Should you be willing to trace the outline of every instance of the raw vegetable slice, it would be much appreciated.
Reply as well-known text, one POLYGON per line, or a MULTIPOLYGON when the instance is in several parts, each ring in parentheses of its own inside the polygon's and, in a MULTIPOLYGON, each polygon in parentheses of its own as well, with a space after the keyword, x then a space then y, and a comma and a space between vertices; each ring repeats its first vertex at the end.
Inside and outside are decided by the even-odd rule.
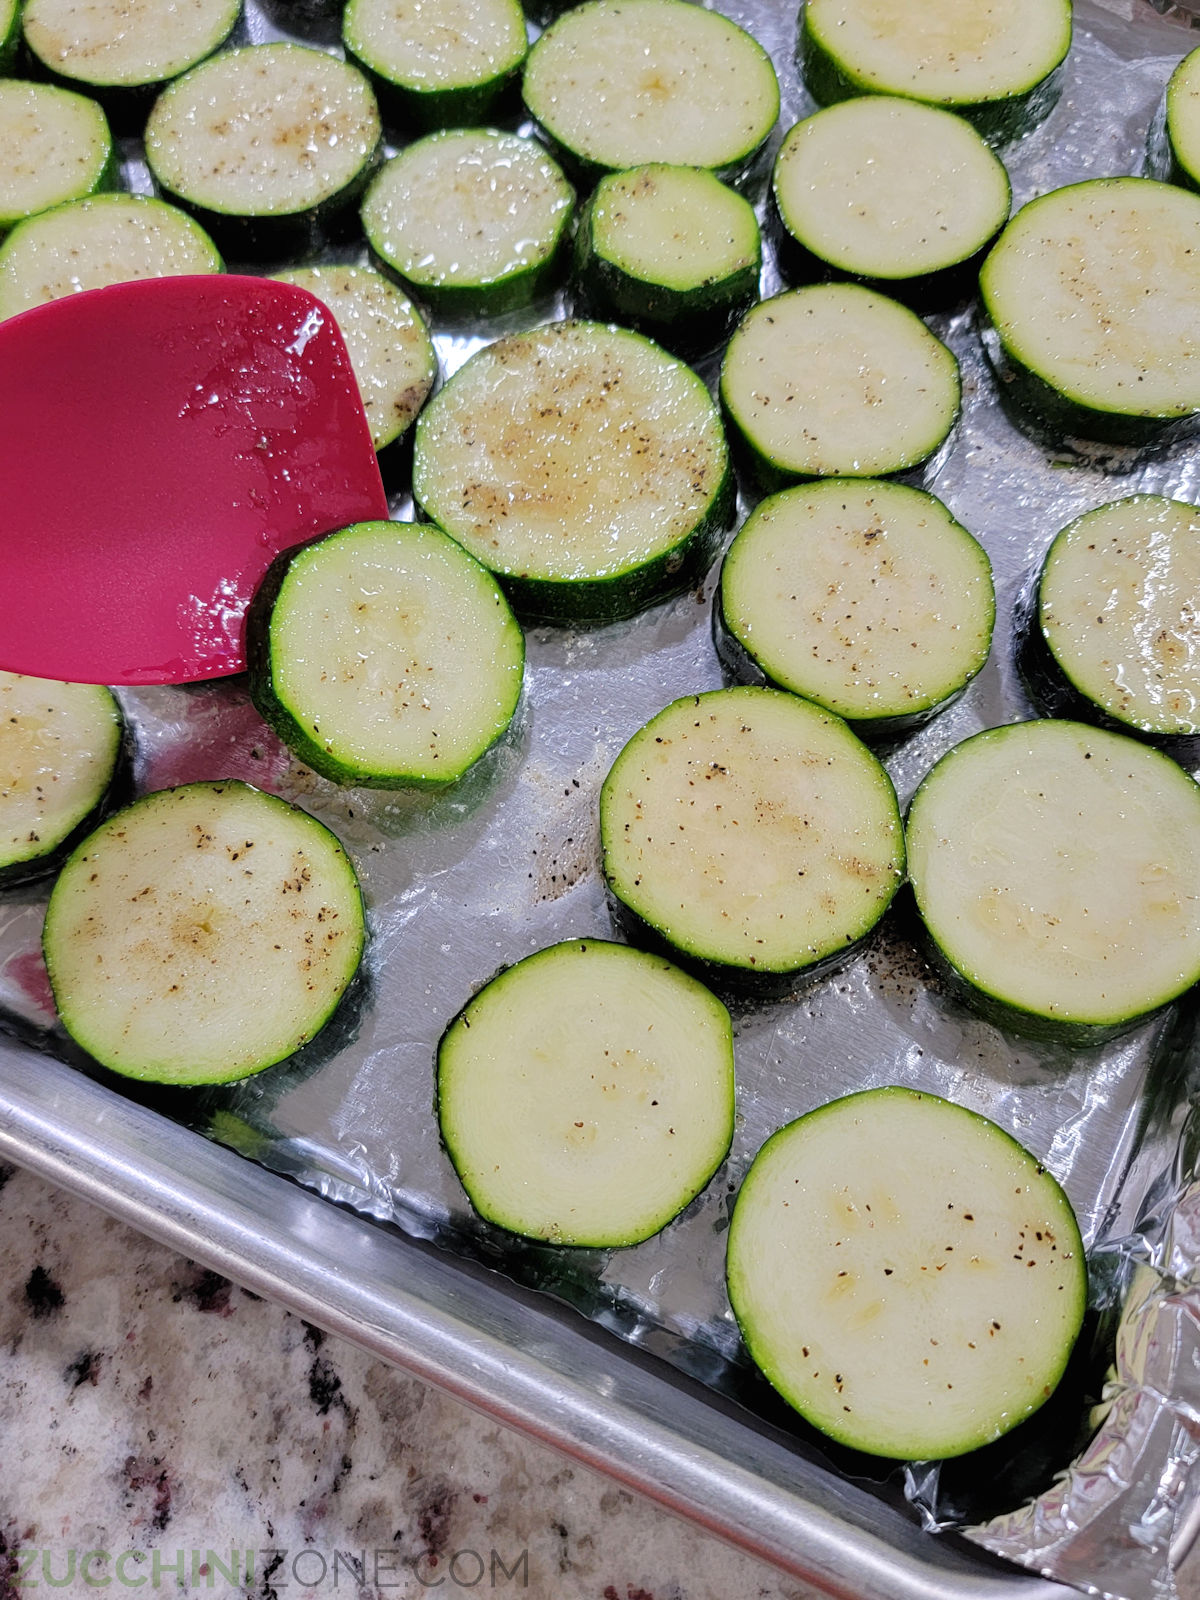
POLYGON ((0 0, 0 74, 8 74, 14 69, 21 37, 21 9, 20 0, 0 0))
POLYGON ((60 1020, 75 1040, 106 1068, 134 1078, 172 1084, 220 1083, 256 1073, 286 1057, 315 1035, 329 1018, 359 965, 364 939, 363 908, 355 871, 334 835, 307 813, 238 781, 224 780, 153 792, 112 816, 78 846, 55 883, 47 911, 42 944, 60 1020))
POLYGON ((1008 0, 1002 7, 985 0, 907 0, 901 16, 890 0, 806 0, 799 39, 799 63, 806 86, 819 103, 826 104, 856 95, 876 93, 902 96, 947 107, 965 115, 991 140, 1011 139, 1026 133, 1047 115, 1059 96, 1063 66, 1071 43, 1072 0, 1008 0))
POLYGON ((488 118, 507 89, 514 84, 528 49, 524 14, 518 0, 440 0, 433 6, 418 0, 349 0, 343 16, 342 35, 346 50, 371 77, 385 111, 421 128, 477 125, 488 118))
POLYGON ((779 112, 779 85, 769 57, 751 36, 718 12, 677 0, 592 0, 565 13, 535 42, 526 65, 523 92, 528 111, 579 169, 589 175, 656 162, 711 168, 731 177, 744 169, 771 131, 779 112))
POLYGON ((492 130, 460 129, 436 133, 407 147, 376 174, 362 206, 362 222, 368 241, 382 266, 412 288, 437 312, 454 315, 494 313, 529 303, 550 286, 559 270, 574 203, 574 192, 555 161, 533 140, 492 130))
POLYGON ((618 944, 588 939, 553 945, 503 971, 472 999, 443 1035, 437 1057, 438 1112, 442 1138, 473 1206, 486 1219, 519 1234, 560 1244, 605 1247, 632 1245, 659 1231, 705 1187, 728 1152, 734 1124, 734 1063, 730 1017, 722 1004, 702 985, 663 959, 618 944))
POLYGON ((957 360, 913 312, 885 296, 853 283, 816 285, 780 295, 751 308, 729 343, 722 366, 720 390, 725 413, 743 450, 753 481, 766 490, 806 477, 835 476, 880 477, 915 468, 932 456, 947 439, 960 411, 960 381, 957 360))
POLYGON ((750 1354, 777 1391, 812 1424, 843 1444, 884 1457, 929 1459, 957 1456, 1000 1437, 1039 1408, 1057 1387, 1079 1333, 1087 1300, 1087 1270, 1077 1222, 1065 1193, 1045 1167, 993 1122, 936 1096, 894 1086, 851 1095, 814 1110, 775 1133, 758 1152, 737 1197, 726 1250, 729 1297, 750 1354))
POLYGON ((991 729, 965 740, 934 766, 913 797, 907 820, 909 873, 919 911, 940 960, 983 1014, 1037 1036, 1086 1043, 1114 1036, 1180 995, 1200 977, 1200 787, 1174 761, 1130 738, 1070 721, 1044 720, 991 729))
POLYGON ((1071 436, 1136 446, 1194 432, 1200 415, 1200 196, 1144 178, 1094 179, 1052 191, 1028 203, 1007 226, 982 268, 979 287, 999 345, 989 349, 1014 408, 1055 441, 1071 436))
POLYGON ((642 930, 720 979, 768 989, 839 958, 873 929, 890 902, 904 873, 904 846, 895 793, 883 767, 841 720, 807 701, 770 689, 743 686, 676 700, 635 734, 617 757, 601 791, 600 820, 604 872, 611 890, 642 930))
POLYGON ((1149 136, 1149 172, 1151 176, 1200 191, 1200 49, 1195 49, 1180 62, 1169 80, 1160 112, 1151 125, 1149 136))
POLYGON ((817 702, 850 721, 860 736, 893 735, 910 730, 956 698, 988 658, 995 608, 990 563, 982 547, 933 495, 899 484, 836 479, 783 492, 762 502, 744 524, 725 558, 715 612, 718 649, 735 673, 756 669, 773 684, 817 702))
POLYGON ((695 373, 638 334, 593 323, 564 321, 503 339, 479 351, 454 375, 421 415, 415 435, 414 494, 425 512, 497 575, 519 614, 551 621, 599 622, 624 617, 688 586, 709 564, 732 513, 732 485, 721 422, 706 388, 695 373))
POLYGON ((308 765, 335 782, 379 786, 440 786, 459 778, 505 731, 515 711, 522 684, 525 642, 492 575, 436 527, 382 521, 357 524, 281 556, 257 595, 247 624, 251 695, 261 714, 308 765))
POLYGON ((24 218, 115 186, 116 160, 108 122, 101 107, 92 99, 48 85, 11 80, 0 82, 0 238, 24 218))
POLYGON ((0 886, 9 886, 52 870, 83 834, 98 820, 111 795, 122 753, 124 723, 119 706, 107 687, 65 683, 0 671, 0 886))
POLYGON ((775 162, 772 194, 782 229, 780 258, 790 278, 802 282, 829 271, 874 283, 910 303, 931 306, 973 293, 981 256, 1007 221, 1012 194, 1006 169, 972 126, 952 113, 904 99, 873 95, 841 102, 801 121, 787 134, 775 162))
POLYGON ((145 197, 122 194, 101 194, 63 205, 20 222, 0 246, 0 319, 75 292, 143 278, 220 272, 223 264, 212 240, 198 224, 176 207, 145 197))

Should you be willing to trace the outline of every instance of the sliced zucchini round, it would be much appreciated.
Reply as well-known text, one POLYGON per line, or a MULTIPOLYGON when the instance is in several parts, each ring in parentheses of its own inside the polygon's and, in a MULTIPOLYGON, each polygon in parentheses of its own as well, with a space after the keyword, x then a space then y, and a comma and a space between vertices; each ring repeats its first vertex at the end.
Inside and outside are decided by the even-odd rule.
POLYGON ((491 574, 437 527, 379 520, 354 525, 281 555, 256 596, 247 623, 251 697, 260 713, 309 767, 338 783, 384 787, 441 786, 457 779, 502 735, 512 719, 521 691, 524 660, 524 637, 491 574))
POLYGON ((181 1085, 225 1082, 258 1072, 290 1055, 321 1030, 358 968, 365 939, 362 901, 354 868, 333 834, 307 813, 238 781, 224 780, 153 792, 111 817, 77 847, 56 881, 46 914, 42 946, 60 1020, 74 1039, 102 1065, 134 1079, 181 1085))
POLYGON ((437 1057, 438 1117, 444 1144, 474 1208, 486 1219, 518 1234, 566 1245, 605 1247, 632 1245, 658 1232, 706 1186, 727 1154, 734 1127, 734 1060, 730 1014, 707 989, 664 959, 621 945, 591 939, 558 943, 504 970, 473 998, 443 1034, 437 1057))
POLYGON ((758 1152, 737 1197, 727 1243, 727 1281, 731 1303, 751 1357, 783 1398, 824 1434, 855 1449, 893 1459, 934 1459, 958 1456, 1004 1435, 1041 1406, 1057 1386, 1080 1331, 1087 1301, 1087 1271, 1080 1231, 1068 1199, 1047 1169, 993 1122, 933 1095, 894 1086, 853 1094, 820 1107, 777 1131, 758 1152))
POLYGON ((941 959, 983 1014, 1036 1036, 1085 1043, 1112 1037, 1180 995, 1200 977, 1200 787, 1173 760, 1125 736, 1068 721, 1044 720, 988 729, 957 746, 931 769, 912 800, 907 823, 909 872, 920 915, 941 959))
POLYGON ((950 112, 896 97, 874 95, 843 101, 801 121, 787 134, 775 161, 772 193, 782 230, 780 261, 793 281, 806 281, 829 270, 875 284, 906 301, 928 307, 973 293, 981 257, 1008 219, 1012 191, 1004 166, 972 126, 950 112))
POLYGON ((48 85, 9 80, 0 82, 0 238, 22 219, 115 186, 117 165, 111 133, 103 110, 93 99, 48 85))
POLYGON ((1137 446, 1195 432, 1200 415, 1200 196, 1145 178, 1096 179, 1058 189, 1030 202, 1010 222, 984 264, 979 281, 984 304, 999 345, 990 351, 1014 408, 1055 441, 1073 437, 1137 446))
POLYGON ((223 264, 212 240, 195 221, 177 208, 154 199, 126 194, 101 194, 63 205, 20 222, 0 246, 0 319, 75 292, 142 278, 220 272, 223 264))
POLYGON ((497 575, 519 614, 540 620, 588 623, 616 620, 689 586, 710 564, 733 509, 732 483, 719 415, 698 375, 637 333, 588 322, 562 322, 502 339, 471 356, 428 406, 416 425, 414 495, 425 512, 497 575))
POLYGON ((119 706, 109 689, 94 685, 63 683, 0 671, 0 886, 9 886, 51 871, 84 833, 97 822, 111 796, 122 753, 124 724, 119 706))
POLYGON ((12 72, 17 60, 18 51, 21 39, 21 0, 0 0, 0 75, 6 75, 12 72))
POLYGON ((907 0, 901 15, 890 0, 806 0, 799 38, 799 65, 806 86, 820 105, 871 93, 904 96, 961 112, 994 142, 1020 137, 1044 119, 1057 100, 1072 34, 1072 0, 1007 0, 1002 7, 983 0, 907 0))
POLYGON ((435 311, 453 316, 492 314, 530 303, 550 287, 561 267, 575 196, 557 164, 535 140, 493 130, 456 128, 427 136, 388 161, 373 180, 362 207, 363 230, 380 264, 418 294, 435 311))
POLYGON ((346 266, 322 266, 284 271, 275 275, 278 280, 301 286, 330 309, 346 344, 376 451, 382 452, 405 436, 429 395, 438 375, 438 358, 424 319, 408 299, 381 275, 366 268, 346 266))
POLYGON ((958 697, 987 660, 996 607, 990 564, 982 547, 935 496, 900 484, 836 479, 787 491, 764 500, 745 522, 725 558, 715 610, 719 651, 735 673, 754 666, 774 685, 803 696, 847 719, 860 736, 896 735, 911 730, 958 697))
POLYGON ((625 321, 683 353, 695 354, 723 342, 731 323, 758 298, 762 238, 751 204, 705 169, 654 163, 603 177, 582 214, 576 236, 576 284, 591 312, 625 321))
POLYGON ((720 13, 682 0, 590 0, 564 13, 533 45, 526 66, 522 91, 528 110, 580 172, 589 176, 655 162, 710 168, 733 177, 744 169, 770 134, 779 113, 779 86, 769 56, 752 37, 720 13))
POLYGON ((808 476, 884 477, 920 466, 944 444, 958 416, 961 396, 958 362, 912 311, 885 296, 853 283, 822 284, 781 294, 752 308, 731 339, 722 366, 719 394, 753 482, 767 491, 808 476))
POLYGON ((839 719, 807 701, 770 689, 741 686, 687 697, 670 704, 632 737, 613 763, 600 795, 602 866, 610 889, 640 927, 718 980, 770 989, 839 959, 878 924, 904 874, 904 844, 895 793, 885 769, 839 719))
POLYGON ((1160 110, 1149 129, 1149 175, 1194 190, 1200 190, 1200 47, 1181 60, 1170 78, 1160 110))
POLYGON ((1152 495, 1139 495, 1092 510, 1064 528, 1051 546, 1040 576, 1037 623, 1048 654, 1084 711, 1138 733, 1165 738, 1200 735, 1200 507, 1152 495))
POLYGON ((420 128, 475 126, 487 120, 505 93, 515 83, 528 49, 524 14, 518 0, 439 0, 435 7, 418 0, 349 0, 343 15, 342 38, 347 51, 372 79, 385 112, 420 128))
POLYGON ((323 52, 290 43, 269 43, 228 51, 189 71, 158 96, 145 128, 146 157, 156 183, 238 251, 255 256, 292 253, 319 245, 328 227, 357 200, 373 168, 381 137, 378 107, 371 86, 360 70, 323 52))

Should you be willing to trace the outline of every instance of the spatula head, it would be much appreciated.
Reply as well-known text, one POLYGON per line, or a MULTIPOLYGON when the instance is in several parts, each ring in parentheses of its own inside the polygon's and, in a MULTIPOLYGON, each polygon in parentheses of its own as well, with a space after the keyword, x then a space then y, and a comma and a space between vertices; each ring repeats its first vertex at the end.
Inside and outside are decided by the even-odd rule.
POLYGON ((0 323, 0 668, 51 678, 122 685, 175 683, 228 675, 244 668, 243 622, 246 605, 277 552, 336 527, 387 516, 387 505, 358 389, 341 336, 329 311, 304 289, 263 279, 230 275, 141 280, 73 295, 0 323))

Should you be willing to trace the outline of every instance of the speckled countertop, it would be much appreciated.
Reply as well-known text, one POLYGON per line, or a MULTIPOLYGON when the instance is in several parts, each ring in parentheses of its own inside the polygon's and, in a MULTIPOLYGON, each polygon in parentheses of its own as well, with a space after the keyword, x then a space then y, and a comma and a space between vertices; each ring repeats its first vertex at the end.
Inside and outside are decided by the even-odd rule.
POLYGON ((694 1530, 618 1487, 146 1239, 30 1173, 0 1165, 0 1600, 48 1590, 73 1597, 105 1590, 275 1597, 335 1594, 369 1600, 439 1593, 521 1594, 536 1600, 813 1600, 813 1592, 694 1530))

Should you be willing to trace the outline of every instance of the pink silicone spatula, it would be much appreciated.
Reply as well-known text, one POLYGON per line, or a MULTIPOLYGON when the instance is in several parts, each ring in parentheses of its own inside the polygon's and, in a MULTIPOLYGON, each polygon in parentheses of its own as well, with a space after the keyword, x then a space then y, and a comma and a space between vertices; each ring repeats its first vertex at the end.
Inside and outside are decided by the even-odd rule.
POLYGON ((343 341, 328 311, 305 289, 237 275, 149 279, 85 292, 35 308, 0 324, 0 667, 43 677, 124 685, 177 683, 231 674, 244 668, 244 609, 276 553, 332 528, 389 514, 368 427, 343 341))

